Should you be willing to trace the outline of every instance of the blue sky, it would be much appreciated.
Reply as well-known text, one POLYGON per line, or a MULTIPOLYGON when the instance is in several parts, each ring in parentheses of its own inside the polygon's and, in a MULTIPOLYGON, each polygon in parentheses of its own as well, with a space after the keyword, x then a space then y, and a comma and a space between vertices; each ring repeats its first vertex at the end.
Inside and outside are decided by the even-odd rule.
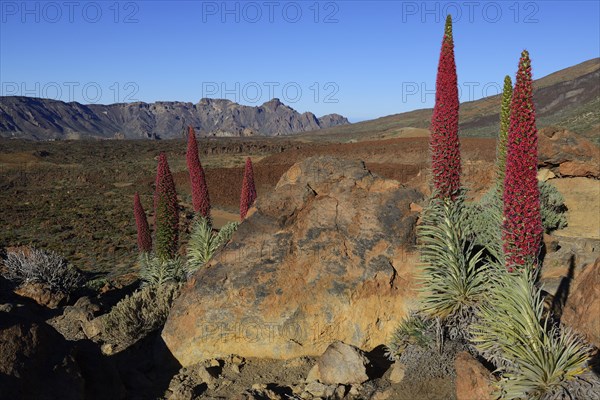
POLYGON ((561 69, 600 56, 600 10, 598 1, 481 1, 449 2, 399 1, 123 1, 1 1, 0 5, 0 95, 25 95, 86 103, 104 103, 159 100, 196 102, 203 97, 227 98, 249 105, 260 105, 274 96, 301 112, 311 111, 318 115, 337 112, 355 122, 433 105, 436 69, 446 12, 453 14, 456 58, 462 102, 497 93, 506 74, 514 75, 521 49, 529 49, 535 79, 561 69))

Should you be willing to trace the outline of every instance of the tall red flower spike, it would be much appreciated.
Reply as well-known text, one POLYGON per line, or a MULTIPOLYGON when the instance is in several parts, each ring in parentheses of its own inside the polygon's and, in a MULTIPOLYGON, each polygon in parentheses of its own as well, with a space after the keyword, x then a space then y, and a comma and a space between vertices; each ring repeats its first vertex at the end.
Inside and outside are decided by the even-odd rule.
POLYGON ((179 212, 177 198, 174 181, 170 171, 165 153, 160 153, 158 163, 154 198, 155 218, 155 253, 161 258, 165 259, 172 258, 176 255, 178 247, 179 221, 179 212))
POLYGON ((144 210, 140 200, 139 194, 136 191, 134 198, 134 212, 137 230, 137 239, 138 247, 140 252, 151 252, 152 248, 152 243, 151 234, 145 211, 144 210))
POLYGON ((240 216, 242 221, 245 218, 248 210, 256 199, 257 195, 254 182, 252 162, 249 156, 246 161, 244 175, 243 179, 241 196, 240 203, 240 216))
POLYGON ((459 103, 456 68, 454 54, 454 46, 452 32, 452 20, 449 14, 446 20, 445 29, 437 72, 435 104, 431 122, 430 146, 432 154, 432 171, 434 188, 440 198, 449 198, 454 200, 459 193, 461 168, 460 145, 458 135, 459 103))
POLYGON ((210 220, 210 210, 211 208, 209 194, 204 171, 200 162, 198 152, 198 146, 195 133, 193 127, 189 126, 188 129, 188 141, 186 157, 189 174, 191 183, 193 208, 195 212, 199 213, 206 218, 210 220))
POLYGON ((515 268, 521 268, 530 263, 536 264, 542 240, 543 228, 540 210, 540 196, 537 177, 538 144, 535 114, 533 99, 531 64, 528 52, 524 50, 521 55, 512 98, 506 162, 506 172, 503 196, 504 209, 503 242, 507 268, 511 271, 515 268))

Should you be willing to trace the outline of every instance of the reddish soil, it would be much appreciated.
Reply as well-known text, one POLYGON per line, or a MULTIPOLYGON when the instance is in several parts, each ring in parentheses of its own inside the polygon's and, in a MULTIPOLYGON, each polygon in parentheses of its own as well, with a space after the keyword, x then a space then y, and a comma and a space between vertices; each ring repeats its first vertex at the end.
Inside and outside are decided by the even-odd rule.
MULTIPOLYGON (((404 184, 426 190, 429 171, 429 147, 428 138, 401 138, 376 141, 339 144, 312 144, 304 143, 298 148, 275 153, 254 164, 254 173, 258 194, 269 192, 277 183, 282 174, 295 163, 311 156, 320 155, 330 155, 350 159, 361 159, 372 172, 384 177, 397 180, 404 184)), ((495 158, 495 140, 484 138, 466 138, 461 140, 461 150, 464 158, 463 163, 466 185, 476 193, 486 189, 489 185, 493 176, 491 164, 495 158)), ((206 171, 211 200, 217 206, 233 211, 239 207, 239 198, 243 172, 243 166, 236 168, 214 168, 206 171)), ((179 190, 189 192, 189 181, 186 171, 175 174, 176 183, 179 190)))
MULTIPOLYGON (((157 154, 161 151, 166 152, 175 177, 180 203, 183 208, 182 229, 188 225, 192 214, 188 173, 185 164, 185 141, 111 141, 33 142, 14 140, 0 140, 0 206, 3 210, 0 221, 6 228, 0 232, 0 246, 30 245, 59 252, 79 267, 91 271, 110 271, 115 275, 130 272, 136 256, 136 233, 131 207, 134 192, 139 192, 151 222, 153 217, 151 207, 157 154)), ((205 168, 213 208, 231 212, 221 215, 223 221, 238 215, 244 161, 247 156, 253 157, 255 179, 259 198, 268 194, 291 165, 309 156, 326 155, 363 160, 373 173, 389 178, 428 193, 429 171, 428 137, 386 139, 349 143, 313 142, 279 138, 242 140, 226 139, 199 141, 201 159, 205 168)), ((476 195, 489 187, 494 173, 495 143, 493 139, 464 138, 462 142, 463 165, 465 184, 476 195)), ((183 246, 188 236, 184 231, 181 238, 183 246)))

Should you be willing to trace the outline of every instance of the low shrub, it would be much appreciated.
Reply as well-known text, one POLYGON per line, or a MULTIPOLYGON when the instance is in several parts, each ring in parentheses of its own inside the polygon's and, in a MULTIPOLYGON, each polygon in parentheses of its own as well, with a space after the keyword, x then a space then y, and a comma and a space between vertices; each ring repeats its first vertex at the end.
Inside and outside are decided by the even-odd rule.
POLYGON ((51 289, 68 293, 76 289, 83 283, 84 279, 83 275, 74 267, 68 263, 65 259, 55 252, 42 250, 34 248, 27 248, 8 251, 4 262, 6 273, 6 278, 19 283, 35 282, 48 284, 51 289))
POLYGON ((419 313, 413 313, 403 319, 393 334, 387 349, 388 358, 396 360, 406 366, 406 379, 419 382, 429 379, 442 378, 455 375, 454 360, 458 352, 470 350, 467 342, 450 338, 447 331, 439 318, 430 319, 419 313))
POLYGON ((128 347, 164 325, 168 316, 171 305, 179 293, 179 285, 171 283, 160 286, 145 286, 120 301, 112 308, 110 312, 102 317, 102 322, 104 341, 123 349, 128 347))
POLYGON ((388 358, 393 359, 398 358, 407 347, 415 344, 424 348, 429 347, 430 344, 436 340, 435 336, 432 332, 433 321, 429 320, 417 313, 411 313, 402 320, 392 335, 391 340, 387 347, 388 351, 388 358))
POLYGON ((560 192, 551 184, 547 182, 539 182, 539 183, 542 223, 547 233, 557 229, 561 229, 567 226, 567 220, 566 216, 567 208, 564 203, 564 199, 560 192))

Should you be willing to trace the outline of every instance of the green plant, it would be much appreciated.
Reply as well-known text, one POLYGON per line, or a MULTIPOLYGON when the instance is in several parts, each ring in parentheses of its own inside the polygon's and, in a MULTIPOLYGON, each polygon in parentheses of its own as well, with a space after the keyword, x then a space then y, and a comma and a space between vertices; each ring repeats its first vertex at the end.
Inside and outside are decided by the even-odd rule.
POLYGON ((173 283, 157 287, 146 286, 127 296, 114 306, 109 313, 101 317, 104 340, 123 349, 133 344, 164 325, 171 306, 179 291, 179 287, 173 283))
POLYGON ((184 266, 182 260, 178 257, 167 259, 162 258, 150 253, 144 253, 139 254, 138 263, 140 267, 140 277, 142 280, 144 285, 161 286, 169 282, 178 282, 185 279, 184 266))
POLYGON ((477 349, 489 360, 495 364, 502 376, 499 387, 501 399, 540 399, 561 393, 568 394, 568 382, 586 371, 586 363, 589 355, 587 346, 569 330, 552 325, 548 315, 544 316, 544 306, 539 289, 534 285, 535 277, 531 267, 512 273, 504 271, 504 264, 495 263, 490 268, 489 280, 493 283, 487 292, 485 301, 478 306, 476 323, 471 326, 471 339, 477 349))
POLYGON ((102 288, 109 282, 107 278, 104 275, 103 277, 99 277, 88 281, 87 283, 86 281, 85 287, 90 289, 94 291, 98 291, 102 288))
POLYGON ((508 133, 510 122, 510 115, 512 92, 512 79, 507 75, 504 80, 504 85, 502 95, 500 117, 500 129, 497 144, 497 185, 500 194, 502 196, 506 169, 506 153, 508 138, 508 133))
POLYGON ((486 266, 480 263, 483 249, 475 253, 472 244, 468 243, 464 231, 464 215, 463 196, 459 196, 455 201, 448 199, 440 199, 433 196, 423 212, 423 221, 418 230, 418 236, 423 264, 423 292, 422 311, 430 317, 439 317, 443 319, 451 317, 467 317, 472 306, 476 304, 483 295, 487 289, 486 266))
POLYGON ((557 229, 561 229, 567 226, 567 222, 566 213, 567 209, 564 203, 564 199, 560 192, 553 185, 548 182, 539 182, 539 183, 542 223, 547 233, 548 232, 557 229))
POLYGON ((427 319, 418 313, 410 313, 407 317, 403 318, 393 333, 388 347, 388 356, 390 359, 397 358, 409 345, 414 344, 424 348, 428 346, 436 339, 432 337, 431 332, 432 321, 427 319))
POLYGON ((479 201, 465 205, 465 231, 468 238, 476 245, 486 249, 489 254, 493 257, 493 260, 503 260, 502 234, 501 230, 502 224, 502 203, 498 185, 495 185, 483 195, 479 201))
MULTIPOLYGON (((499 188, 495 185, 486 192, 478 202, 474 202, 465 206, 466 221, 465 228, 466 234, 474 244, 485 248, 495 260, 504 262, 504 255, 502 245, 502 204, 499 188)), ((567 225, 566 208, 562 195, 554 186, 547 182, 538 182, 540 194, 541 212, 543 225, 546 232, 563 228, 567 225)))
POLYGON ((240 224, 236 222, 231 222, 222 227, 218 232, 214 232, 208 220, 201 216, 197 216, 191 228, 191 235, 188 243, 187 256, 187 267, 188 275, 202 267, 205 263, 209 261, 212 256, 218 248, 229 240, 240 224))

